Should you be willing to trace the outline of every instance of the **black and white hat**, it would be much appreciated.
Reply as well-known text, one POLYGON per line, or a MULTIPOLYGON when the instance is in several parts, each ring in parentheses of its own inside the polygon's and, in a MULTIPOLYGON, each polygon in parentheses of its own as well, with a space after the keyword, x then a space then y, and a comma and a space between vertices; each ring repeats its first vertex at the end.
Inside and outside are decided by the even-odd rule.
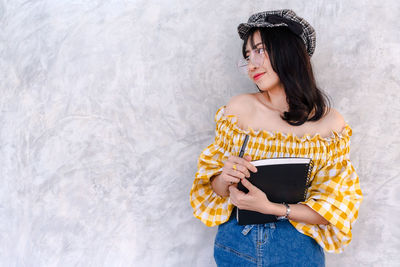
POLYGON ((296 15, 294 11, 288 9, 279 10, 267 11, 257 13, 250 16, 247 23, 243 23, 239 24, 238 29, 239 36, 243 40, 250 29, 256 27, 280 27, 284 26, 289 28, 292 32, 299 36, 303 41, 305 45, 307 51, 310 57, 311 57, 314 52, 316 43, 316 34, 314 29, 307 21, 300 17, 296 15))

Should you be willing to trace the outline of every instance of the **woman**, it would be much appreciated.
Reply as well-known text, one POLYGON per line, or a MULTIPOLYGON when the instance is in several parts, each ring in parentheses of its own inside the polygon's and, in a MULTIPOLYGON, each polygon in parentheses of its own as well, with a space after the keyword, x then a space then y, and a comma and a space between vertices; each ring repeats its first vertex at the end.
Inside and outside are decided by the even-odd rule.
POLYGON ((217 266, 325 266, 324 251, 340 253, 351 240, 351 229, 357 218, 362 196, 358 177, 349 159, 351 129, 337 110, 329 107, 327 99, 317 87, 314 78, 310 60, 315 48, 315 33, 312 26, 289 9, 263 12, 252 15, 247 22, 240 24, 238 28, 239 35, 243 41, 243 53, 244 59, 239 65, 257 86, 260 92, 240 95, 233 97, 226 106, 222 106, 216 113, 216 140, 201 153, 198 163, 198 169, 190 194, 195 216, 208 226, 219 225, 214 247, 214 256, 217 266), (247 180, 251 172, 257 171, 250 161, 275 157, 307 157, 313 160, 314 166, 311 172, 311 182, 305 201, 288 205, 270 202, 266 194, 247 180), (242 226, 238 224, 232 212, 235 206, 239 208, 274 215, 280 218, 277 222, 242 226), (238 157, 240 148, 246 135, 250 135, 244 158, 238 157), (239 180, 250 191, 246 194, 236 188, 239 180))

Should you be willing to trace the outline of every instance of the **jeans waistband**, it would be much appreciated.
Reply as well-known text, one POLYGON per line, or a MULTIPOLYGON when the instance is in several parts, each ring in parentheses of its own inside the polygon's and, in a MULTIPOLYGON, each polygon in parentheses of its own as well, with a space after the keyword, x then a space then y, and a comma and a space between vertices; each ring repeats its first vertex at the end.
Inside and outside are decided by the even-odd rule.
MULTIPOLYGON (((276 228, 277 224, 284 222, 288 222, 288 220, 286 219, 282 219, 275 222, 266 223, 260 224, 255 224, 243 225, 242 235, 247 235, 254 227, 258 227, 274 229, 276 228)), ((229 220, 235 220, 237 223, 236 214, 236 207, 234 207, 234 208, 231 215, 229 220)))

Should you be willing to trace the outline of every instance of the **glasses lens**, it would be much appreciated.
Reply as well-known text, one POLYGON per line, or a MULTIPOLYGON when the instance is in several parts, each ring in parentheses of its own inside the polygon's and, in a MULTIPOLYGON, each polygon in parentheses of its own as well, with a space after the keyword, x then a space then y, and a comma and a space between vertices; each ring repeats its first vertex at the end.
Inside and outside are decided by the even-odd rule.
POLYGON ((257 67, 261 67, 263 63, 264 59, 264 54, 254 53, 253 52, 250 59, 253 65, 257 67))
POLYGON ((242 58, 238 60, 237 65, 238 68, 241 73, 247 74, 247 67, 248 63, 246 59, 242 58))
POLYGON ((237 63, 237 65, 239 68, 243 67, 247 67, 248 62, 243 58, 241 59, 239 59, 237 63))
POLYGON ((249 60, 247 60, 243 58, 239 59, 237 65, 241 72, 245 74, 249 73, 248 72, 248 65, 249 63, 256 67, 260 67, 263 65, 265 57, 264 53, 260 53, 255 49, 250 52, 249 60))

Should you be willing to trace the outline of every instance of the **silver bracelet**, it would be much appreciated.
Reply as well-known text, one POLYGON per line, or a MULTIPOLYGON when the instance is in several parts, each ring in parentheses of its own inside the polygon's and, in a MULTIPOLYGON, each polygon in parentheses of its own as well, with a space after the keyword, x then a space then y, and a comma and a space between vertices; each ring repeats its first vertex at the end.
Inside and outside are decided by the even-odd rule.
POLYGON ((286 209, 286 213, 284 216, 280 216, 276 218, 279 220, 284 219, 288 219, 288 217, 290 213, 290 206, 286 203, 284 202, 281 204, 285 205, 286 209))

